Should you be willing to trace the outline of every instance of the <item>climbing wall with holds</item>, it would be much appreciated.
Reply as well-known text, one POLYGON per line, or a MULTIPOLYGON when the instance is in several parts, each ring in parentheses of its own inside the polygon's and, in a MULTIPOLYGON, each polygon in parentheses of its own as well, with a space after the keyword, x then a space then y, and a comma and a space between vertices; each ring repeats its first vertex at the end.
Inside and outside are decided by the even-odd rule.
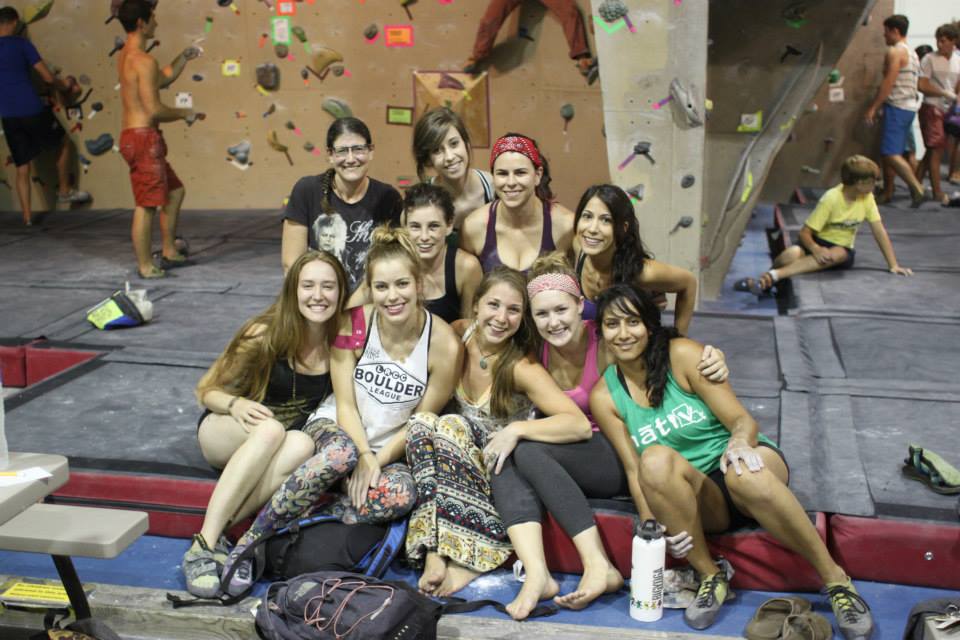
POLYGON ((708 96, 715 104, 706 127, 706 172, 704 188, 704 224, 701 251, 701 290, 704 298, 716 298, 747 223, 779 155, 783 166, 793 166, 793 175, 776 172, 780 193, 807 182, 815 171, 828 172, 843 160, 828 157, 839 149, 851 150, 861 144, 859 152, 869 152, 872 133, 859 125, 863 117, 845 103, 829 103, 829 90, 842 88, 847 102, 859 104, 874 97, 879 79, 867 71, 875 62, 862 56, 854 64, 864 68, 836 87, 829 87, 831 72, 859 29, 872 28, 876 34, 884 15, 865 28, 875 4, 878 12, 891 7, 892 1, 825 2, 821 0, 792 0, 758 3, 747 0, 710 3, 708 96), (812 109, 835 112, 830 118, 834 133, 825 125, 817 132, 801 125, 812 109), (831 136, 830 154, 822 155, 831 136), (814 101, 820 90, 827 99, 814 101))
POLYGON ((705 101, 703 93, 707 61, 707 3, 677 0, 592 0, 603 97, 608 165, 612 182, 627 190, 634 202, 643 241, 660 260, 698 273, 701 217, 701 187, 703 174, 705 101))
MULTIPOLYGON (((571 61, 560 22, 538 2, 525 3, 504 23, 483 75, 477 81, 458 73, 469 57, 477 27, 487 3, 476 0, 305 0, 296 2, 272 0, 163 0, 158 4, 156 40, 150 53, 165 65, 186 48, 196 45, 200 53, 171 87, 161 91, 162 102, 170 106, 191 106, 207 116, 189 127, 182 121, 163 126, 171 162, 188 189, 185 207, 211 209, 279 208, 298 177, 327 169, 324 134, 335 116, 350 112, 369 124, 377 147, 369 175, 400 187, 416 179, 410 143, 419 72, 447 72, 465 86, 480 85, 457 99, 471 107, 471 115, 491 140, 511 129, 536 137, 551 163, 559 201, 572 208, 588 185, 608 180, 602 134, 603 120, 599 84, 588 85, 571 61), (473 108, 473 94, 482 95, 483 109, 473 108)), ((48 64, 78 78, 87 100, 81 105, 82 119, 58 113, 84 159, 75 168, 81 187, 93 193, 96 208, 132 208, 126 165, 114 148, 121 129, 121 107, 117 85, 115 42, 125 34, 116 19, 104 24, 110 14, 110 0, 55 0, 48 15, 29 26, 28 34, 48 64)), ((49 169, 41 172, 34 205, 42 210, 41 190, 50 196, 55 179, 49 169)), ((0 210, 17 209, 14 192, 0 184, 0 210)), ((474 166, 488 168, 487 148, 475 149, 474 166)), ((35 0, 14 0, 11 4, 21 12, 35 0)), ((590 21, 588 1, 580 1, 586 20, 590 21)), ((13 166, 7 166, 6 180, 13 185, 13 166)), ((9 155, 0 137, 0 154, 9 155)))
MULTIPOLYGON (((773 165, 761 196, 766 201, 786 201, 797 186, 830 187, 838 183, 840 166, 845 158, 857 153, 879 159, 879 126, 868 126, 863 117, 879 86, 886 48, 882 35, 882 21, 894 12, 894 0, 877 0, 867 21, 859 25, 850 43, 827 77, 820 85, 793 129, 784 147, 785 152, 780 153, 773 165)), ((916 45, 910 37, 911 47, 916 45)))

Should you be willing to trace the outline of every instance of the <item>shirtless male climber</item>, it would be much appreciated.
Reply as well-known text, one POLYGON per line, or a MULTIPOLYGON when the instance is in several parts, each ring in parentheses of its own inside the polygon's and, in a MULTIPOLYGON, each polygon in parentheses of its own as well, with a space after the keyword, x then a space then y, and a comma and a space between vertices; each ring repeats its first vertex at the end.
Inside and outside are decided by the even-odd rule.
POLYGON ((118 11, 118 17, 127 35, 126 42, 117 59, 123 108, 122 132, 119 140, 120 152, 129 166, 135 205, 131 234, 140 277, 148 279, 164 277, 167 269, 187 264, 186 256, 178 249, 176 234, 178 217, 185 194, 184 186, 166 159, 167 147, 157 124, 183 119, 189 124, 203 117, 192 109, 171 108, 161 103, 158 89, 167 87, 179 77, 188 61, 198 56, 201 50, 190 46, 177 56, 170 65, 161 69, 154 58, 146 53, 145 45, 154 35, 157 25, 154 13, 155 0, 124 0, 118 11), (159 266, 153 263, 151 253, 153 216, 159 207, 162 239, 162 251, 159 256, 159 266))

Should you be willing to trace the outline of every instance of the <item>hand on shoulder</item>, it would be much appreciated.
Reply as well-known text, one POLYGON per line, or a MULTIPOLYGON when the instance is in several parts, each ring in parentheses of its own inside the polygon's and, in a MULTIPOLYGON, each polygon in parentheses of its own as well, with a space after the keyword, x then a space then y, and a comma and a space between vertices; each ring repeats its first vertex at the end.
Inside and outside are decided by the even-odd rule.
POLYGON ((700 363, 704 347, 702 344, 691 339, 683 337, 674 338, 670 343, 670 365, 675 375, 687 378, 694 376, 699 376, 698 364, 700 363))

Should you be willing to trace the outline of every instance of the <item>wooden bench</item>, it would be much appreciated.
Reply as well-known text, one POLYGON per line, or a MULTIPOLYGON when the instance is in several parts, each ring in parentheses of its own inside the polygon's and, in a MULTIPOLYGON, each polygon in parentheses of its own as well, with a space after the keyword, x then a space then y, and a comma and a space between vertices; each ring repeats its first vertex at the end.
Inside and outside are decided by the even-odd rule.
POLYGON ((15 551, 50 554, 67 593, 77 621, 89 620, 91 616, 89 604, 70 556, 77 556, 107 559, 116 557, 147 530, 148 524, 147 514, 142 512, 98 508, 80 507, 38 503, 31 506, 0 526, 0 549, 15 551))

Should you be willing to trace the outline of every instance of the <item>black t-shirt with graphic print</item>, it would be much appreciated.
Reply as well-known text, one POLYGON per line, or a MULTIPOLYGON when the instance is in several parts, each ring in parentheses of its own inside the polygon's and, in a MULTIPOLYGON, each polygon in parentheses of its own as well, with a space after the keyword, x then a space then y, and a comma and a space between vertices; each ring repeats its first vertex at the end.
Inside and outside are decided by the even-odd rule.
POLYGON ((330 201, 335 213, 329 214, 322 213, 321 175, 303 177, 295 184, 284 214, 284 218, 308 227, 308 248, 327 250, 339 258, 347 274, 350 292, 355 291, 363 281, 365 259, 370 246, 373 228, 384 223, 399 225, 402 206, 402 199, 398 191, 389 185, 371 178, 365 195, 360 201, 350 204, 344 202, 334 193, 330 192, 330 201))

